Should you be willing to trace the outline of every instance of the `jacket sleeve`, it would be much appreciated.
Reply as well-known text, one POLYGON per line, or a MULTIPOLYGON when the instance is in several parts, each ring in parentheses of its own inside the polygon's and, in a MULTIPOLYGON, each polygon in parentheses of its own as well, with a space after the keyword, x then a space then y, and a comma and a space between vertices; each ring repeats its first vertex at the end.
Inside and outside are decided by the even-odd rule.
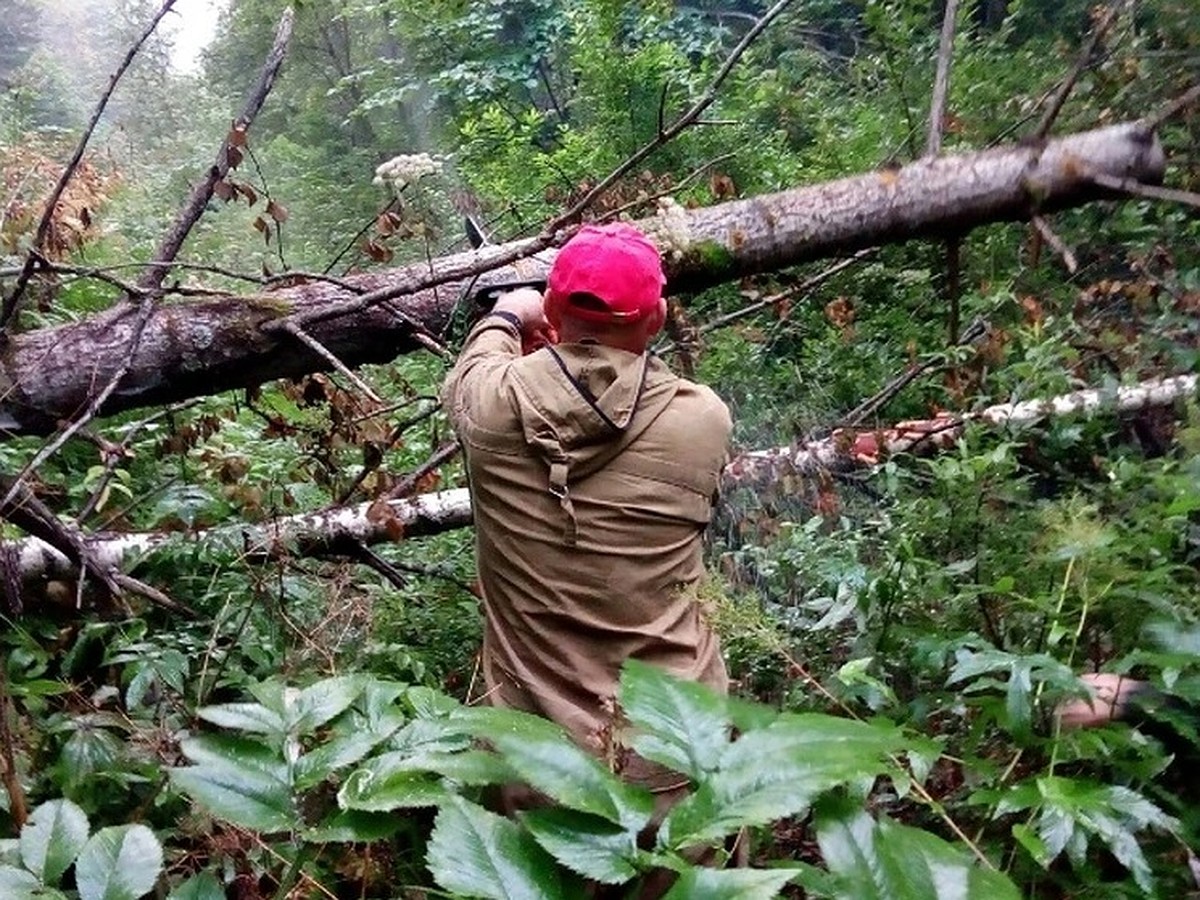
POLYGON ((442 403, 456 432, 461 436, 472 421, 499 396, 508 366, 522 355, 521 339, 514 326, 502 319, 485 317, 470 331, 461 353, 443 385, 441 395, 442 403))

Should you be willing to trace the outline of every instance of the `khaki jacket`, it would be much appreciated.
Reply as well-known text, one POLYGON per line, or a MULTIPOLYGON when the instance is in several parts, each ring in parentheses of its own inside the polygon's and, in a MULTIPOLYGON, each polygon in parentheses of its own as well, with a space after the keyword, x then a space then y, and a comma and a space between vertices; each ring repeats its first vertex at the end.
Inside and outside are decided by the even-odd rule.
MULTIPOLYGON (((582 745, 605 757, 612 753, 613 700, 621 664, 631 657, 655 664, 679 676, 727 690, 727 676, 715 635, 707 622, 695 589, 704 575, 701 540, 728 451, 731 423, 727 407, 710 389, 675 376, 659 359, 593 344, 560 345, 523 356, 514 326, 495 316, 477 324, 443 389, 443 402, 463 446, 472 493, 479 573, 486 618, 482 665, 489 702, 542 715, 563 724, 582 745)), ((661 774, 636 759, 625 777, 662 787, 661 774)))

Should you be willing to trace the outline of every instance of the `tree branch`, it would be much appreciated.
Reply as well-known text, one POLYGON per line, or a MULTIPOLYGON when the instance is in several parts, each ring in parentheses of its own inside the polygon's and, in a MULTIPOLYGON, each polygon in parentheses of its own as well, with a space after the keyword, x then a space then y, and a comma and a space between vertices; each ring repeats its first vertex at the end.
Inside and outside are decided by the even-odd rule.
POLYGON ((1071 71, 1061 84, 1039 123, 1032 136, 1033 141, 1044 140, 1079 78, 1089 62, 1096 48, 1115 20, 1121 7, 1125 4, 1126 0, 1114 0, 1093 28, 1090 38, 1077 59, 1071 71))
POLYGON ((1031 223, 1043 240, 1053 248, 1063 260, 1069 274, 1074 275, 1078 269, 1078 263, 1075 255, 1071 248, 1054 232, 1047 221, 1040 215, 1034 215, 1031 219, 1031 223))
POLYGON ((284 60, 294 21, 294 10, 289 6, 280 18, 274 42, 255 85, 251 91, 241 113, 234 122, 230 132, 218 151, 215 161, 203 180, 195 188, 156 250, 154 260, 139 280, 139 286, 148 289, 159 287, 169 270, 168 265, 175 258, 195 223, 199 220, 212 196, 214 188, 240 160, 241 151, 235 141, 244 141, 245 133, 261 109, 272 87, 284 60))
POLYGON ((1164 123, 1200 100, 1200 82, 1198 82, 1183 94, 1169 103, 1162 109, 1143 121, 1146 127, 1152 129, 1158 129, 1164 123))
POLYGON ((1148 185, 1131 178, 1119 178, 1099 173, 1091 175, 1093 183, 1109 189, 1144 198, 1176 202, 1195 207, 1200 208, 1200 194, 1174 189, 1148 185))
POLYGON ((927 141, 925 151, 925 156, 936 156, 940 154, 944 127, 944 115, 952 60, 958 4, 958 0, 947 0, 941 33, 935 80, 931 102, 927 141))
MULTIPOLYGON (((40 251, 59 201, 78 166, 94 131, 117 85, 143 45, 174 4, 175 0, 164 0, 162 7, 132 46, 110 79, 107 87, 97 104, 72 156, 57 182, 47 202, 33 240, 33 249, 40 251)), ((35 256, 31 253, 27 258, 11 294, 5 298, 0 306, 0 329, 6 331, 36 266, 35 256)))

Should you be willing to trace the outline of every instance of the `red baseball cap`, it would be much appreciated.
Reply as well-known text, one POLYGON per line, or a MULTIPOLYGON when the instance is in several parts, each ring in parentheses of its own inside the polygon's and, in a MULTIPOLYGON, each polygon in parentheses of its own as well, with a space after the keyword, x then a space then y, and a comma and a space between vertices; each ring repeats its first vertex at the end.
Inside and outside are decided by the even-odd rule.
POLYGON ((585 320, 610 323, 631 323, 658 311, 665 279, 658 250, 642 232, 628 224, 617 222, 600 226, 588 225, 580 229, 559 251, 549 272, 546 299, 547 306, 585 320), (603 307, 572 302, 573 294, 597 298, 603 307))

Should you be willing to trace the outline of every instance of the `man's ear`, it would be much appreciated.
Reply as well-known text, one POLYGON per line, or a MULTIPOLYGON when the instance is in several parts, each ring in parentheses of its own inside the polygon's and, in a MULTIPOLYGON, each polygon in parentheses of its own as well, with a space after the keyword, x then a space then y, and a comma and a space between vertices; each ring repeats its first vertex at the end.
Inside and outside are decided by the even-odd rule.
POLYGON ((657 307, 646 317, 646 336, 648 340, 656 335, 662 328, 665 323, 667 311, 667 302, 665 298, 660 298, 657 307))
POLYGON ((551 327, 557 332, 561 331, 562 319, 561 303, 557 302, 553 302, 548 292, 544 296, 543 306, 545 316, 551 327))

